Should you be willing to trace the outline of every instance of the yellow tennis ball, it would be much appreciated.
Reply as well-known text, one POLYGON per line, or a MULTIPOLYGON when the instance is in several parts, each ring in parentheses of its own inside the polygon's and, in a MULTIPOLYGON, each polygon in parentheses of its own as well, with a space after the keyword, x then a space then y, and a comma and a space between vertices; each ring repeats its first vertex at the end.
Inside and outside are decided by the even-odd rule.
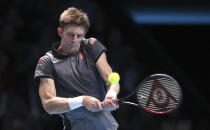
POLYGON ((111 73, 108 77, 109 82, 113 84, 118 83, 120 79, 120 77, 118 73, 116 72, 112 72, 114 73, 111 73))

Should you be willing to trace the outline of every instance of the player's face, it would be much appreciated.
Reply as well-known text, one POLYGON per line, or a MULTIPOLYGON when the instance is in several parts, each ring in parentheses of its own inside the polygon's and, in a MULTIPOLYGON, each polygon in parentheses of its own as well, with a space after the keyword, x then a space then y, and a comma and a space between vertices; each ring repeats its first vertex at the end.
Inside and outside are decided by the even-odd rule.
POLYGON ((61 29, 61 33, 59 34, 61 37, 61 42, 63 47, 70 52, 77 52, 80 46, 81 42, 81 41, 85 36, 85 28, 82 26, 70 25, 65 26, 63 29, 59 28, 61 29))

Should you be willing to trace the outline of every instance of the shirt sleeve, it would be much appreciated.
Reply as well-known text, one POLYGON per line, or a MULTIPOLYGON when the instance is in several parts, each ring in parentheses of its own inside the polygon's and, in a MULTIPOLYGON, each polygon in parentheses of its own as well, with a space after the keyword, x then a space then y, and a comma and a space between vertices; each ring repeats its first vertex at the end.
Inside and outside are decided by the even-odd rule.
POLYGON ((96 62, 99 58, 103 52, 107 52, 107 49, 106 48, 101 42, 94 38, 89 38, 88 42, 88 46, 87 44, 89 52, 91 56, 92 57, 94 62, 96 62))
POLYGON ((53 67, 50 57, 49 57, 46 55, 40 58, 36 67, 34 78, 36 82, 39 82, 40 80, 40 78, 50 78, 54 79, 53 72, 53 67))

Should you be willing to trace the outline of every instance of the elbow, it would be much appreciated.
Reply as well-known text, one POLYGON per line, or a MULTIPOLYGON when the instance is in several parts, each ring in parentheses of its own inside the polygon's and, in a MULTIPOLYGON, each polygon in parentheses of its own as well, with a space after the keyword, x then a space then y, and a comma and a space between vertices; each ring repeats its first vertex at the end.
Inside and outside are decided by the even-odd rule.
POLYGON ((46 109, 45 107, 45 111, 50 115, 57 114, 55 112, 49 109, 46 109))
POLYGON ((45 111, 50 115, 55 114, 53 110, 48 107, 47 105, 43 105, 45 111))
POLYGON ((56 113, 53 108, 52 106, 51 108, 51 104, 48 100, 48 102, 43 103, 43 107, 46 112, 50 115, 56 114, 56 113))

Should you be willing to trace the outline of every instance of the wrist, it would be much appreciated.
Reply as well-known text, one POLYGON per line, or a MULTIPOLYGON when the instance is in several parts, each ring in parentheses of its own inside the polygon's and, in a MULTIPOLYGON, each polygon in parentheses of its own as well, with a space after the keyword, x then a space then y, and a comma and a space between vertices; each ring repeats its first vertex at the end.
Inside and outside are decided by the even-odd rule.
POLYGON ((83 102, 82 104, 84 96, 79 96, 74 98, 70 98, 66 99, 68 100, 68 105, 71 110, 77 109, 78 108, 82 106, 83 106, 83 102))
POLYGON ((112 89, 109 89, 106 95, 106 97, 117 97, 117 92, 112 89))

